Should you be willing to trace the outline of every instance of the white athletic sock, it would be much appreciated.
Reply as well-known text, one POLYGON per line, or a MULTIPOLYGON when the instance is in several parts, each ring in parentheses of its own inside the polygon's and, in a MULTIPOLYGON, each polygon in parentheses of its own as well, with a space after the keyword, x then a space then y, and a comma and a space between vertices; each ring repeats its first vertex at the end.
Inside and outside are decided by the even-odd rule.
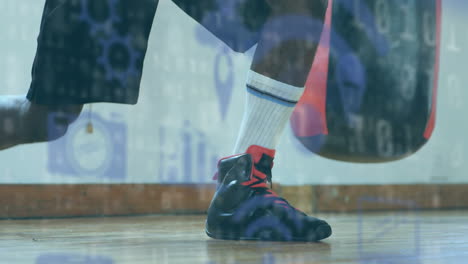
POLYGON ((240 130, 234 151, 235 154, 245 152, 250 145, 257 145, 271 149, 275 149, 278 143, 282 133, 292 113, 297 102, 300 98, 304 91, 304 87, 298 87, 283 83, 257 73, 250 70, 247 80, 247 99, 243 118, 240 130))

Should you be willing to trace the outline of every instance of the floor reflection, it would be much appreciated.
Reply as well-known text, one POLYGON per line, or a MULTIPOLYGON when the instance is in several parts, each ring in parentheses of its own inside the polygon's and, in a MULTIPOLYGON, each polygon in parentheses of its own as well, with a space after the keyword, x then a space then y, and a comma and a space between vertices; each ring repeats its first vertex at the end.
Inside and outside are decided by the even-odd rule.
POLYGON ((450 263, 465 263, 468 258, 466 247, 468 243, 468 212, 424 212, 419 214, 420 220, 420 228, 414 229, 415 225, 407 215, 388 213, 358 215, 352 214, 327 215, 323 216, 334 228, 332 236, 322 242, 314 243, 225 241, 211 239, 204 234, 204 216, 165 216, 36 220, 0 221, 0 263, 69 264, 79 264, 162 263, 230 264, 245 263, 273 264, 338 263, 450 263), (420 230, 420 234, 414 235, 415 230, 420 230))
POLYGON ((256 242, 251 242, 212 240, 206 240, 206 249, 210 264, 254 263, 271 264, 293 263, 297 264, 308 263, 315 261, 330 259, 331 253, 331 248, 330 244, 322 242, 312 243, 296 243, 256 242))

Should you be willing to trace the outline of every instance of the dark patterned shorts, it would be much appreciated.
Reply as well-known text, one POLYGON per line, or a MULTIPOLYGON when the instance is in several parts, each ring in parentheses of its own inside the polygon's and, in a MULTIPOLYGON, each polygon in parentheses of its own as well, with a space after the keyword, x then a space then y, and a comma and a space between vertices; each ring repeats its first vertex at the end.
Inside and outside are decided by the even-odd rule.
MULTIPOLYGON (((27 96, 30 101, 39 104, 82 104, 96 102, 108 102, 130 104, 137 104, 144 57, 146 53, 149 35, 158 3, 156 0, 46 0, 38 38, 37 51, 32 70, 32 82, 27 96)), ((268 11, 262 0, 243 0, 241 5, 238 0, 174 0, 175 3, 233 49, 239 51, 245 51, 257 42, 260 28, 266 17, 268 11)))

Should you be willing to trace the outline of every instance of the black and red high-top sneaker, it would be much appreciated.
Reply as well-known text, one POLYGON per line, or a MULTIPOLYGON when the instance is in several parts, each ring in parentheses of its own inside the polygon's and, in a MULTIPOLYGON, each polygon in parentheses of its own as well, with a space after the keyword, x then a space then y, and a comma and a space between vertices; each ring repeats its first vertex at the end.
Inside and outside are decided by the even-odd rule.
POLYGON ((219 161, 217 177, 218 187, 208 210, 208 215, 206 223, 206 232, 208 236, 219 239, 238 240, 299 241, 317 241, 329 237, 332 233, 331 228, 325 221, 310 217, 290 205, 287 201, 280 197, 269 188, 271 181, 271 172, 275 151, 254 145, 249 147, 246 153, 225 158, 219 161))

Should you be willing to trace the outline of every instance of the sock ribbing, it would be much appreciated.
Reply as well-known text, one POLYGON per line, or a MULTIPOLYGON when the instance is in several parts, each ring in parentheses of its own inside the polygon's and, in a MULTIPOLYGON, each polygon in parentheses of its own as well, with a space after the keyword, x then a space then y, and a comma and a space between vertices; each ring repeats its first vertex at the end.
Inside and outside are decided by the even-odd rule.
POLYGON ((291 115, 297 102, 304 91, 304 87, 298 87, 286 84, 275 80, 252 71, 250 71, 247 81, 247 99, 240 131, 234 151, 234 153, 243 153, 250 145, 257 145, 271 149, 275 149, 291 115))

